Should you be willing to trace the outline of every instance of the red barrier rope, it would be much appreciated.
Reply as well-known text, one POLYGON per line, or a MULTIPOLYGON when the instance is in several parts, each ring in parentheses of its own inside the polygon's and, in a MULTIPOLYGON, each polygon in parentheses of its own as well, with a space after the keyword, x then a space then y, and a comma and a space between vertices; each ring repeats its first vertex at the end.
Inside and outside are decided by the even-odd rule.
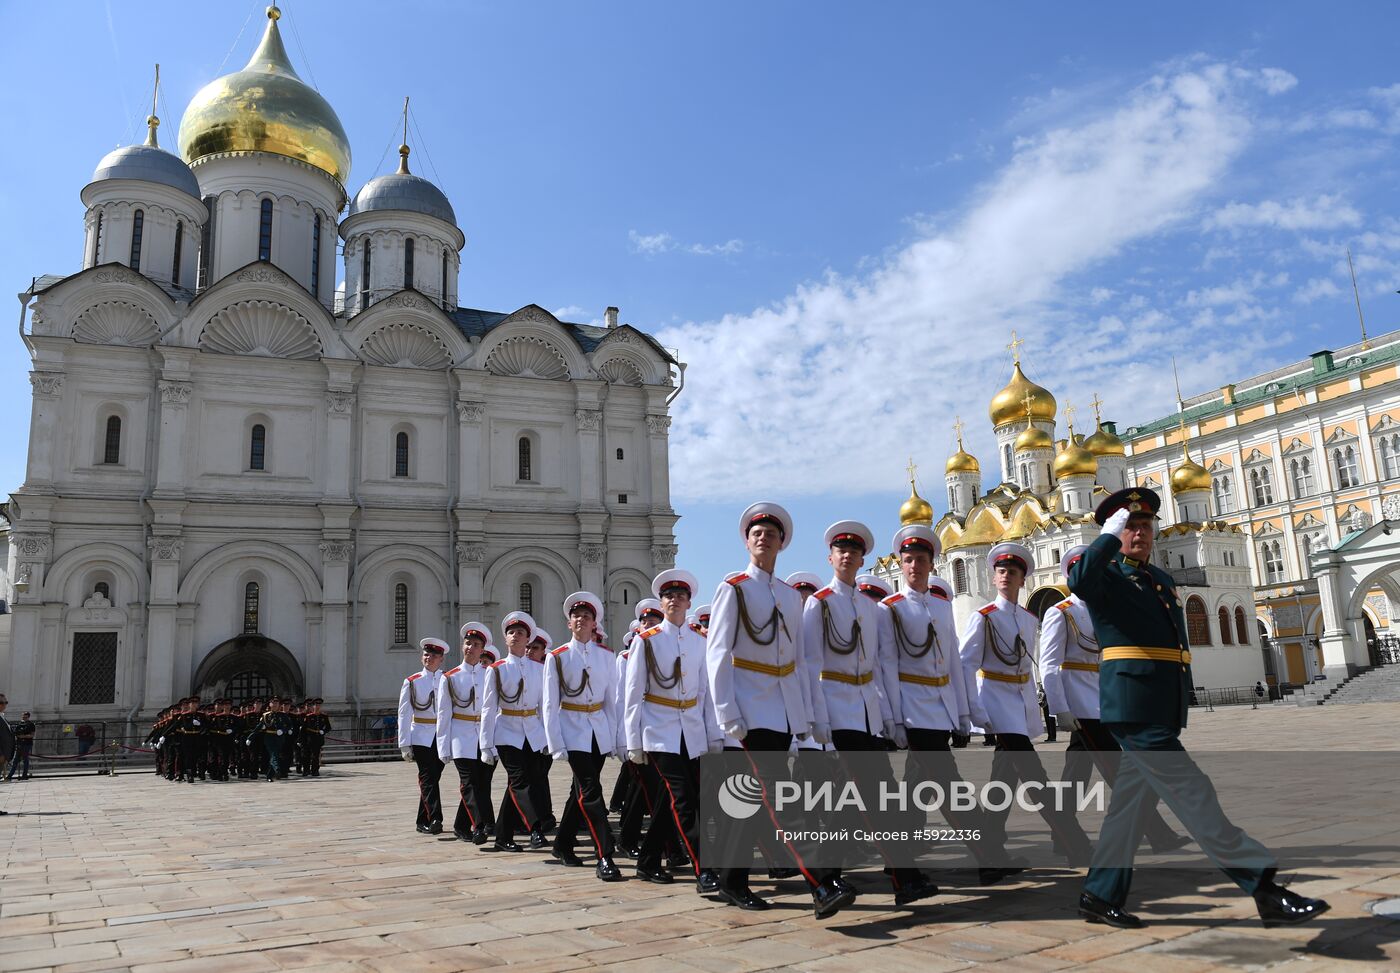
POLYGON ((84 759, 91 756, 99 755, 105 751, 120 745, 115 743, 112 743, 102 747, 92 749, 85 754, 61 755, 49 755, 31 752, 30 757, 42 760, 67 760, 84 759))

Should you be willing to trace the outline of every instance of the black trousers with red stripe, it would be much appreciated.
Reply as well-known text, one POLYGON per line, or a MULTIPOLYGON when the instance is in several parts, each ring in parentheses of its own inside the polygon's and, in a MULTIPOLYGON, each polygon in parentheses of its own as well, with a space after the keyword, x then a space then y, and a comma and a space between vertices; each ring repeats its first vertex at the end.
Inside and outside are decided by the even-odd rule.
MULTIPOLYGON (((808 868, 800 849, 792 843, 777 842, 773 833, 780 827, 771 806, 773 782, 789 774, 788 757, 792 736, 789 732, 760 728, 749 729, 740 746, 725 746, 726 751, 746 752, 753 775, 762 782, 765 790, 765 812, 727 825, 736 829, 734 849, 741 854, 758 846, 770 864, 791 860, 811 887, 815 888, 829 873, 808 868)), ((746 866, 719 869, 720 886, 735 892, 748 889, 750 868, 746 866)))
MULTIPOLYGON (((952 784, 963 779, 956 765, 951 746, 952 731, 913 727, 906 727, 909 749, 906 763, 905 780, 910 793, 920 782, 931 781, 937 783, 947 795, 951 792, 952 784)), ((988 844, 969 839, 967 843, 973 858, 980 863, 998 861, 1004 854, 1004 846, 991 846, 992 837, 981 814, 977 812, 954 810, 950 799, 942 802, 941 814, 952 829, 983 834, 988 844)), ((918 829, 927 826, 926 814, 915 807, 911 811, 910 829, 918 829)))
POLYGON ((489 803, 489 792, 482 792, 478 790, 481 762, 474 758, 454 758, 453 762, 459 776, 459 792, 460 798, 454 824, 454 831, 469 832, 479 827, 485 827, 487 818, 483 807, 489 803))
POLYGON ((640 765, 625 760, 620 774, 633 778, 633 785, 629 792, 621 818, 618 839, 623 846, 638 848, 644 822, 649 817, 654 818, 663 802, 660 794, 662 786, 660 777, 651 763, 640 765))
POLYGON ((549 774, 554 760, 549 754, 536 751, 532 756, 532 780, 531 791, 532 801, 540 819, 541 826, 547 825, 555 819, 549 781, 549 774))
POLYGON ((532 830, 540 821, 532 799, 532 780, 534 768, 534 755, 530 750, 504 745, 496 747, 499 760, 507 773, 507 785, 496 822, 496 842, 502 843, 512 840, 516 830, 532 830))
POLYGON ((591 751, 568 750, 568 760, 573 776, 568 802, 560 819, 553 847, 556 852, 573 853, 581 829, 586 825, 597 856, 611 858, 614 850, 613 837, 609 826, 600 777, 605 758, 594 737, 591 751))
MULTIPOLYGON (((847 777, 859 787, 862 793, 877 794, 883 781, 891 791, 895 780, 889 758, 885 740, 863 730, 842 730, 832 731, 832 741, 839 754, 859 753, 868 755, 852 759, 842 758, 841 763, 847 777)), ((916 868, 908 867, 896 867, 890 864, 892 860, 890 852, 882 846, 878 849, 887 864, 886 870, 896 891, 903 886, 922 877, 916 868)), ((876 822, 867 819, 866 824, 874 831, 876 822)))
POLYGON ((657 869, 663 853, 679 841, 698 876, 700 869, 698 854, 699 760, 690 758, 683 735, 680 744, 682 753, 648 752, 648 766, 660 785, 655 799, 650 825, 639 849, 637 864, 639 868, 657 869))
POLYGON ((417 770, 419 797, 416 819, 416 825, 425 827, 434 823, 441 824, 443 816, 439 784, 444 765, 440 759, 436 747, 413 745, 412 750, 417 770))
MULTIPOLYGON (((1021 782, 1034 782, 1044 785, 1048 783, 1046 771, 1028 736, 1021 734, 998 733, 990 780, 1003 783, 1014 793, 1017 784, 1021 782)), ((1051 829, 1055 847, 1068 856, 1072 863, 1088 862, 1091 852, 1091 846, 1074 813, 1068 809, 1056 810, 1047 799, 1038 813, 1051 829)), ((1006 837, 1005 825, 1010 813, 1010 806, 1002 811, 987 811, 986 818, 992 840, 1004 844, 1006 837)))

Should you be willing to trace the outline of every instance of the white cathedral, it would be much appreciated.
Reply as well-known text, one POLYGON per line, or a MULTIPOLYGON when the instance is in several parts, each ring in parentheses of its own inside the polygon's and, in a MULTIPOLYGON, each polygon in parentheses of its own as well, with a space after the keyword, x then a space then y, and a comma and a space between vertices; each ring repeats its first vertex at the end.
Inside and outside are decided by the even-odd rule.
POLYGON ((185 695, 310 694, 342 714, 392 705, 403 673, 418 668, 418 638, 448 635, 470 617, 496 624, 511 609, 532 610, 549 629, 568 591, 594 589, 617 620, 676 556, 668 478, 668 408, 683 383, 683 366, 652 338, 606 314, 606 327, 565 323, 533 303, 508 314, 459 307, 459 276, 465 237, 443 192, 409 170, 406 145, 397 172, 372 177, 346 205, 351 151, 335 111, 292 69, 271 7, 264 35, 246 68, 204 86, 184 114, 178 156, 159 147, 154 114, 147 142, 107 154, 80 195, 87 210, 81 272, 37 278, 23 295, 34 402, 25 481, 1 512, 9 519, 9 638, 0 627, 0 688, 37 718, 139 720, 185 695), (345 291, 337 293, 337 234, 343 241, 345 291))

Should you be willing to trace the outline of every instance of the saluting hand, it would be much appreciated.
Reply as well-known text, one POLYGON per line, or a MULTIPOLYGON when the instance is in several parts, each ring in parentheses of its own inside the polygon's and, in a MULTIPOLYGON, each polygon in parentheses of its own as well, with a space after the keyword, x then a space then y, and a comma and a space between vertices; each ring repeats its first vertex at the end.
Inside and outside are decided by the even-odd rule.
POLYGON ((1121 533, 1129 520, 1130 512, 1126 507, 1120 509, 1110 516, 1103 526, 1103 533, 1110 534, 1121 537, 1121 533))

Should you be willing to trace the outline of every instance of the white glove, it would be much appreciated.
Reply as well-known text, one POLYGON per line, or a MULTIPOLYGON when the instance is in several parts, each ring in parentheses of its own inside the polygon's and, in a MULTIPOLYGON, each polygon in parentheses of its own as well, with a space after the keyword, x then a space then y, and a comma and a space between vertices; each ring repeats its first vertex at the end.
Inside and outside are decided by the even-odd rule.
POLYGON ((495 765, 498 759, 498 754, 495 748, 486 748, 481 751, 480 760, 487 765, 495 765))
POLYGON ((405 747, 400 750, 403 760, 410 762, 413 761, 413 752, 411 747, 405 747))
POLYGON ((283 730, 279 728, 275 733, 279 736, 285 735, 283 730))
POLYGON ((1073 731, 1079 729, 1079 725, 1078 720, 1070 713, 1067 712, 1054 714, 1055 721, 1058 728, 1073 731))
POLYGON ((896 722, 892 724, 893 731, 890 737, 899 749, 908 749, 909 744, 906 727, 903 723, 896 722))
POLYGON ((626 758, 635 764, 641 765, 645 764, 647 759, 645 750, 629 750, 626 751, 626 758))
POLYGON ((158 748, 164 745, 166 738, 163 736, 158 739, 156 743, 156 747, 158 748))
POLYGON ((200 726, 201 722, 197 719, 192 721, 192 725, 195 726, 200 726))
POLYGON ((555 761, 562 761, 567 762, 568 756, 568 750, 560 750, 549 755, 555 761))
POLYGON ((812 737, 819 743, 825 745, 831 743, 831 728, 829 723, 817 723, 813 724, 812 737))
POLYGON ((1120 509, 1110 516, 1103 526, 1102 533, 1119 536, 1127 523, 1130 516, 1130 512, 1126 507, 1120 509))
POLYGON ((725 723, 722 727, 724 734, 741 742, 747 734, 748 728, 743 720, 739 719, 729 723, 725 723))

